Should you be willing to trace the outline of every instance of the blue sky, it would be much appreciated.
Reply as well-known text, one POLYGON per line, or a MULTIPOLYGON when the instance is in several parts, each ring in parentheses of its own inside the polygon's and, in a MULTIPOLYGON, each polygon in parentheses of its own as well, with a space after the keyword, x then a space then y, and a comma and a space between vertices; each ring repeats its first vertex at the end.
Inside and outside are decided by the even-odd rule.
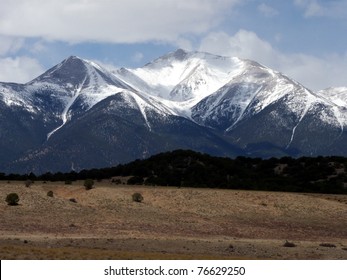
POLYGON ((11 82, 27 82, 70 55, 75 55, 101 63, 110 67, 138 67, 166 53, 178 48, 210 52, 215 54, 252 59, 281 72, 295 79, 311 89, 317 90, 332 86, 347 86, 347 0, 266 0, 149 0, 143 1, 129 0, 0 0, 0 81, 11 82))

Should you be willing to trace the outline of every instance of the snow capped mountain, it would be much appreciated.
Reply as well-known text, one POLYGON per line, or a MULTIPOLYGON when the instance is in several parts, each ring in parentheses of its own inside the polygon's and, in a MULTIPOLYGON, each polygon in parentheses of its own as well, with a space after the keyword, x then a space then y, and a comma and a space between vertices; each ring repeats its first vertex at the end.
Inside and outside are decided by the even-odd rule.
POLYGON ((154 89, 158 88, 165 90, 155 91, 153 94, 166 99, 174 101, 186 101, 192 99, 198 98, 202 99, 222 86, 229 80, 232 72, 237 72, 242 71, 242 62, 235 58, 229 58, 211 55, 206 53, 197 53, 199 52, 188 53, 182 50, 178 50, 152 62, 141 68, 133 70, 133 73, 142 79, 154 89))
POLYGON ((46 72, 26 85, 28 90, 35 98, 39 102, 38 107, 43 106, 46 112, 53 108, 52 114, 59 119, 62 123, 47 134, 48 139, 58 130, 64 126, 69 119, 86 111, 102 100, 110 96, 126 89, 130 89, 130 87, 115 77, 115 76, 105 69, 93 62, 79 58, 75 56, 71 56, 46 72), (47 98, 50 104, 46 106, 47 98))
MULTIPOLYGON (((202 125, 229 131, 244 118, 251 117, 281 98, 285 98, 287 107, 294 114, 297 121, 292 130, 297 126, 309 110, 311 105, 321 103, 329 107, 334 105, 319 94, 314 93, 282 74, 252 61, 229 57, 223 57, 201 52, 187 52, 180 49, 157 59, 141 68, 135 69, 121 69, 115 74, 139 91, 156 97, 158 101, 164 104, 177 114, 191 119, 202 125)), ((322 121, 338 124, 344 122, 339 109, 333 108, 334 114, 321 115, 322 121)))
POLYGON ((46 89, 56 90, 60 91, 60 94, 55 96, 56 98, 61 100, 65 104, 70 103, 72 99, 76 100, 78 97, 82 98, 87 109, 109 96, 124 89, 130 89, 130 87, 115 77, 112 73, 93 62, 79 58, 75 56, 71 56, 56 66, 50 69, 42 75, 27 84, 31 91, 46 89))
POLYGON ((229 131, 243 119, 251 117, 260 112, 273 103, 277 102, 281 99, 285 98, 288 109, 294 113, 299 120, 303 117, 312 103, 319 102, 317 96, 299 84, 280 73, 272 70, 257 63, 250 61, 244 61, 244 66, 242 72, 232 77, 230 81, 217 91, 211 94, 192 108, 192 118, 201 124, 229 131))
POLYGON ((192 52, 188 53, 180 49, 176 51, 159 58, 141 68, 135 69, 121 69, 115 74, 134 88, 158 98, 175 112, 185 116, 190 116, 190 108, 204 98, 217 90, 230 80, 230 78, 242 72, 244 64, 242 60, 235 58, 223 57, 201 52, 192 52))
POLYGON ((109 166, 173 149, 186 148, 223 156, 249 155, 254 156, 347 155, 347 148, 344 144, 347 139, 347 88, 334 88, 313 92, 281 73, 249 60, 197 52, 188 52, 179 49, 136 69, 123 68, 112 72, 93 62, 75 56, 71 56, 33 80, 25 84, 0 83, 0 167, 4 170, 22 172, 68 171, 72 166, 76 169, 109 166))

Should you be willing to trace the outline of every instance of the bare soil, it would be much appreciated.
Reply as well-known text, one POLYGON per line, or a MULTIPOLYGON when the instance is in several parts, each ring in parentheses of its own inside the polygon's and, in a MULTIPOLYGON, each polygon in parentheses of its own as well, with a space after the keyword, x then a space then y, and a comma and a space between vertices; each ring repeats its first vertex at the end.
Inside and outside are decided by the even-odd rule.
POLYGON ((82 182, 75 182, 71 185, 51 182, 47 183, 37 182, 29 188, 25 187, 23 182, 0 182, 0 259, 7 259, 342 259, 347 260, 347 195, 306 194, 231 190, 113 185, 107 181, 96 183, 95 188, 88 191, 84 189, 82 182), (12 192, 18 193, 20 200, 18 206, 8 206, 5 201, 6 195, 12 192), (132 202, 132 195, 135 191, 141 193, 145 199, 142 203, 132 202), (284 247, 286 241, 294 243, 295 247, 284 247), (53 191, 54 197, 47 197, 47 191, 53 191), (73 197, 78 203, 71 202, 73 197))

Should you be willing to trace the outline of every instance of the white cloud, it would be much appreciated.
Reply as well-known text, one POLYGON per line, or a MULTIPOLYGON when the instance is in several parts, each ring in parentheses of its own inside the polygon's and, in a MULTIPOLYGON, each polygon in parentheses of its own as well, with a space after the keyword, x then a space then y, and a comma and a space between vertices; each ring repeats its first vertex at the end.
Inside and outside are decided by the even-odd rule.
POLYGON ((48 47, 47 47, 45 42, 42 40, 41 40, 34 42, 34 43, 31 47, 30 45, 29 51, 34 54, 43 53, 41 52, 46 52, 48 49, 48 47))
POLYGON ((223 19, 223 14, 230 10, 239 0, 148 0, 144 1, 132 0, 101 0, 97 1, 91 0, 34 0, 30 1, 24 0, 4 0, 1 6, 0 15, 0 34, 23 37, 37 37, 49 40, 57 40, 75 43, 88 41, 97 42, 130 43, 150 41, 163 41, 174 42, 186 34, 200 34, 208 31, 219 23, 223 19))
POLYGON ((4 36, 0 35, 0 55, 3 55, 15 53, 17 51, 22 47, 24 43, 24 39, 22 38, 15 37, 9 36, 4 36))
POLYGON ((344 55, 333 54, 326 57, 320 58, 310 55, 299 53, 284 53, 272 47, 270 43, 260 38, 253 32, 241 30, 232 36, 222 32, 210 33, 201 41, 200 50, 217 54, 229 56, 236 56, 242 58, 251 59, 274 69, 282 72, 286 75, 298 81, 310 89, 317 90, 333 86, 347 86, 347 83, 345 75, 347 67, 347 53, 344 55))
POLYGON ((132 56, 132 60, 137 63, 141 62, 144 57, 143 53, 139 52, 137 52, 132 56))
POLYGON ((347 0, 331 1, 309 0, 294 0, 294 4, 304 10, 304 16, 307 17, 316 17, 320 16, 323 17, 327 17, 337 19, 342 19, 340 18, 346 19, 347 15, 347 0))
POLYGON ((277 10, 270 6, 264 3, 261 3, 257 8, 260 13, 267 17, 273 17, 278 15, 280 13, 277 10))
POLYGON ((294 0, 294 3, 298 6, 304 9, 305 11, 304 15, 307 17, 314 16, 318 16, 322 15, 323 11, 323 9, 317 1, 318 0, 294 0))
POLYGON ((29 82, 31 80, 44 72, 43 68, 38 61, 32 58, 25 56, 19 56, 14 58, 8 57, 4 58, 0 58, 0 81, 12 82, 23 83, 29 82))
POLYGON ((179 48, 184 49, 188 51, 190 51, 194 50, 193 44, 192 44, 191 40, 182 37, 178 39, 175 43, 175 45, 179 48))
MULTIPOLYGON (((43 53, 47 54, 53 51, 48 47, 50 43, 59 41, 69 44, 73 44, 89 42, 96 43, 137 43, 150 42, 159 43, 163 42, 188 49, 192 48, 189 38, 209 31, 220 23, 224 17, 240 0, 148 0, 144 1, 130 0, 73 0, 1 0, 0 17, 0 81, 26 82, 43 70, 38 61, 29 57, 34 55, 39 59, 43 53)), ((139 53, 131 58, 137 61, 142 60, 143 56, 139 53)))
POLYGON ((249 31, 243 30, 239 30, 233 37, 228 34, 223 32, 214 32, 207 35, 202 41, 200 46, 200 50, 210 52, 216 54, 220 54, 230 56, 236 56, 241 58, 257 60, 261 60, 273 63, 275 60, 274 55, 274 51, 270 43, 260 39, 255 33, 249 31))

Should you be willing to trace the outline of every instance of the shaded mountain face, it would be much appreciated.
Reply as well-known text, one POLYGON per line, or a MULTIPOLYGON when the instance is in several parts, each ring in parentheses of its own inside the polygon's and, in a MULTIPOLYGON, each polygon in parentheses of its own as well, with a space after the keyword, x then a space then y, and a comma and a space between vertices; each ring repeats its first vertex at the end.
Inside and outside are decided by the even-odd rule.
POLYGON ((280 73, 252 61, 197 52, 188 52, 177 50, 153 61, 138 69, 121 69, 111 72, 93 62, 72 56, 63 61, 32 81, 26 84, 0 83, 0 169, 7 172, 34 173, 65 171, 110 166, 149 156, 160 152, 178 149, 190 149, 215 155, 231 157, 242 155, 269 157, 275 156, 326 155, 347 155, 346 140, 347 107, 346 88, 329 89, 315 93, 280 73))

